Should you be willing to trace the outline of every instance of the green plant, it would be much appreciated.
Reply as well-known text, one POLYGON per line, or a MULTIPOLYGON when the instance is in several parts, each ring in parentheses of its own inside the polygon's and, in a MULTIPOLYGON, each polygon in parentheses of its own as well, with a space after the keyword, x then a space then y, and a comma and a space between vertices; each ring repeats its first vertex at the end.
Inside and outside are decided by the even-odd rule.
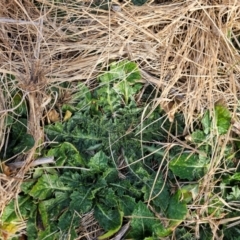
MULTIPOLYGON (((0 159, 7 159, 18 155, 28 151, 32 148, 34 144, 34 140, 32 135, 28 133, 27 126, 28 109, 27 102, 24 96, 20 90, 13 90, 10 97, 8 92, 3 91, 4 96, 11 102, 11 107, 12 111, 8 113, 6 118, 5 125, 6 129, 8 129, 8 134, 7 141, 5 141, 5 146, 3 147, 4 151, 0 152, 0 159)), ((14 79, 11 75, 5 80, 12 85, 11 81, 14 79)))
MULTIPOLYGON (((74 239, 81 234, 81 222, 82 216, 93 210, 94 216, 102 229, 99 239, 106 239, 118 232, 125 223, 130 222, 130 229, 126 234, 126 238, 147 240, 163 238, 174 234, 179 239, 195 239, 194 231, 188 231, 192 226, 193 220, 198 217, 206 219, 212 217, 221 220, 222 216, 229 214, 228 208, 223 203, 222 199, 230 203, 239 199, 239 189, 237 185, 240 178, 238 173, 229 173, 224 175, 216 185, 212 192, 207 191, 205 179, 213 169, 210 181, 215 182, 221 175, 214 169, 231 166, 233 155, 233 149, 230 144, 225 144, 223 151, 219 146, 219 139, 227 133, 230 127, 230 113, 224 106, 216 106, 212 115, 207 111, 189 138, 189 145, 174 144, 172 148, 167 151, 163 148, 159 148, 159 144, 169 143, 176 128, 182 135, 184 127, 184 121, 181 115, 176 114, 175 123, 170 123, 164 116, 163 112, 156 108, 150 115, 150 110, 145 109, 145 113, 150 116, 142 121, 144 109, 148 93, 143 93, 142 102, 136 102, 136 96, 142 89, 142 85, 139 81, 141 77, 137 65, 130 61, 112 62, 107 71, 98 77, 99 87, 92 90, 83 84, 78 85, 79 89, 68 103, 63 104, 61 110, 63 114, 69 111, 73 114, 68 120, 45 126, 45 133, 50 140, 58 142, 41 151, 46 156, 54 156, 56 163, 56 167, 35 168, 32 173, 31 181, 23 183, 21 187, 22 191, 17 200, 11 202, 5 210, 1 220, 1 229, 13 228, 17 231, 14 224, 20 222, 22 218, 27 221, 27 234, 30 239, 74 239), (208 202, 207 210, 200 214, 197 208, 192 207, 197 201, 199 206, 204 206, 206 198, 208 202), (201 195, 204 189, 207 196, 201 195), (18 204, 19 212, 14 211, 18 204), (189 225, 182 224, 189 221, 189 225), (161 171, 168 168, 170 171, 161 171)), ((206 221, 199 228, 200 239, 211 239, 211 225, 206 221)), ((222 223, 223 232, 228 232, 226 224, 222 223)), ((234 217, 240 215, 236 211, 234 217)))

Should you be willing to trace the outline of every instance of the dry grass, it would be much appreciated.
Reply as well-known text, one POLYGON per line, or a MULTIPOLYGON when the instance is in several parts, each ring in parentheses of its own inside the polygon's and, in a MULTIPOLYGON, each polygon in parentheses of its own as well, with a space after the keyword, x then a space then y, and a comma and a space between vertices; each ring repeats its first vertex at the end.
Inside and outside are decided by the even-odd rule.
MULTIPOLYGON (((20 184, 29 168, 29 163, 33 160, 35 152, 39 144, 43 141, 43 131, 40 125, 44 110, 51 102, 55 102, 56 96, 49 91, 49 87, 63 82, 84 81, 88 84, 92 83, 97 75, 108 65, 109 61, 126 58, 137 62, 142 72, 143 80, 156 86, 162 94, 152 105, 153 109, 159 105, 166 110, 171 121, 175 112, 180 111, 184 114, 187 126, 186 132, 192 128, 192 123, 203 114, 206 108, 212 109, 215 103, 220 101, 235 113, 239 95, 240 61, 239 51, 240 47, 237 41, 233 44, 230 39, 237 39, 240 34, 240 1, 223 0, 209 1, 205 0, 149 2, 143 6, 134 6, 128 2, 119 4, 116 0, 112 1, 114 6, 110 11, 100 10, 94 12, 90 7, 91 1, 72 0, 55 3, 48 0, 21 0, 2 0, 0 4, 0 55, 1 89, 5 89, 5 97, 0 91, 0 151, 7 140, 8 132, 4 124, 7 114, 13 111, 11 104, 11 92, 18 88, 29 105, 28 130, 35 138, 35 147, 25 155, 26 164, 13 178, 0 173, 0 214, 8 202, 18 193, 20 184), (6 80, 7 73, 15 76, 16 80, 6 80)), ((212 180, 212 172, 206 176, 205 183, 212 180)), ((217 171, 218 165, 214 163, 211 171, 217 171)), ((205 189, 208 193, 212 189, 205 189)))

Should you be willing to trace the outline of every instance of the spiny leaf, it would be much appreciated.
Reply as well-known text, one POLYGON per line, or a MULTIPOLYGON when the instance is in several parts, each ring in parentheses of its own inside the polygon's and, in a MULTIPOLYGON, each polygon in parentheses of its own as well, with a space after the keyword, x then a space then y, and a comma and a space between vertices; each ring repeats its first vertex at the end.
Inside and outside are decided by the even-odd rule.
POLYGON ((95 208, 94 211, 94 215, 95 217, 98 221, 105 231, 113 231, 119 228, 120 225, 121 227, 122 221, 122 213, 117 207, 115 208, 111 208, 103 203, 97 203, 95 208))
POLYGON ((203 162, 199 160, 198 155, 194 154, 193 154, 184 153, 179 156, 172 159, 169 164, 169 167, 174 174, 182 179, 194 180, 195 178, 199 178, 203 176, 206 164, 206 163, 203 162))
POLYGON ((17 154, 22 152, 26 152, 31 149, 34 145, 35 142, 33 136, 29 134, 26 133, 22 135, 20 140, 17 145, 12 149, 14 150, 12 150, 14 154, 17 154))
POLYGON ((16 206, 19 207, 22 219, 23 218, 28 217, 28 210, 33 208, 32 200, 31 200, 30 196, 17 196, 19 197, 15 200, 13 200, 5 207, 3 212, 1 216, 1 221, 2 223, 6 223, 17 222, 21 220, 17 214, 15 210, 16 210, 16 206))
POLYGON ((122 225, 122 224, 124 213, 120 211, 120 222, 118 226, 114 228, 113 228, 107 232, 103 235, 98 237, 99 240, 102 240, 107 239, 112 236, 119 231, 122 225))
POLYGON ((218 105, 216 106, 215 107, 215 116, 217 124, 218 131, 220 135, 225 134, 228 130, 231 124, 231 115, 228 109, 225 107, 218 105))
POLYGON ((108 163, 108 159, 106 155, 101 151, 99 152, 92 157, 89 162, 88 165, 91 169, 97 172, 102 172, 106 170, 109 166, 108 163))
POLYGON ((165 211, 167 209, 169 201, 170 195, 168 191, 168 188, 165 182, 162 180, 161 175, 154 184, 156 174, 152 174, 142 189, 142 191, 144 194, 144 199, 145 201, 149 201, 149 197, 150 198, 154 199, 150 202, 152 202, 154 207, 158 207, 161 208, 162 211, 165 211), (151 193, 151 197, 150 195, 151 193))
POLYGON ((77 166, 84 166, 84 161, 78 150, 76 149, 74 145, 68 142, 64 142, 49 150, 47 155, 50 156, 54 156, 55 159, 58 166, 63 166, 63 165, 79 167, 77 166))
POLYGON ((156 220, 153 214, 147 207, 143 202, 139 201, 136 205, 134 210, 132 214, 131 227, 131 229, 129 233, 129 238, 138 239, 143 239, 146 237, 151 237, 153 233, 153 227, 155 223, 156 225, 156 220))
POLYGON ((192 139, 192 142, 197 143, 202 143, 207 140, 205 139, 207 138, 204 132, 200 130, 198 130, 194 131, 191 135, 192 139))
POLYGON ((171 198, 169 203, 169 207, 167 211, 167 215, 169 219, 172 219, 171 223, 170 221, 170 225, 173 229, 174 228, 182 222, 185 218, 187 214, 187 207, 185 202, 181 201, 181 195, 182 195, 181 191, 176 192, 171 198))
POLYGON ((90 198, 90 188, 87 192, 87 188, 85 191, 74 191, 70 196, 71 201, 70 204, 70 208, 74 211, 72 212, 76 211, 80 214, 86 213, 87 212, 91 210, 93 204, 91 199, 90 198))
POLYGON ((121 196, 118 201, 119 202, 119 206, 121 210, 122 211, 124 212, 124 216, 130 216, 132 213, 134 209, 136 204, 135 199, 127 195, 123 195, 125 196, 121 196))
POLYGON ((33 187, 29 193, 34 199, 44 200, 53 195, 54 191, 58 190, 65 191, 70 189, 66 187, 65 187, 63 183, 60 180, 59 182, 59 177, 56 175, 46 174, 39 178, 37 182, 33 187))

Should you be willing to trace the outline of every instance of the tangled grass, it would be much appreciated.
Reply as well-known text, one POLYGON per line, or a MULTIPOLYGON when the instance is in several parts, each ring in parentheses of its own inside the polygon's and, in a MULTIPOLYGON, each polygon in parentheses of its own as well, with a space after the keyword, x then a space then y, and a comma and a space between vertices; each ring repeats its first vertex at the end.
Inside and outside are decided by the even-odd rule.
MULTIPOLYGON (((0 4, 0 47, 1 51, 0 58, 0 87, 4 90, 0 92, 0 149, 3 153, 8 145, 8 140, 9 129, 5 123, 9 113, 15 113, 12 104, 12 93, 16 91, 20 92, 29 105, 28 121, 27 125, 28 131, 34 137, 35 143, 34 147, 24 155, 25 164, 14 177, 0 173, 0 214, 11 199, 18 194, 20 184, 25 178, 31 162, 36 156, 37 148, 46 141, 44 137, 42 119, 59 99, 51 89, 52 85, 57 87, 60 83, 82 81, 91 86, 98 75, 114 60, 128 59, 137 62, 142 74, 142 81, 155 86, 161 93, 160 97, 156 97, 152 103, 153 109, 160 105, 165 111, 170 121, 173 121, 175 112, 182 112, 185 118, 186 126, 186 134, 193 129, 193 123, 202 116, 206 109, 213 109, 215 104, 220 102, 230 109, 236 122, 238 122, 238 116, 236 112, 240 90, 239 44, 240 32, 240 2, 231 0, 149 1, 142 6, 135 6, 128 1, 121 3, 115 0, 104 6, 107 10, 103 8, 92 8, 93 3, 97 4, 101 1, 79 1, 73 0, 63 1, 35 0, 2 0, 0 4)), ((203 192, 211 192, 214 185, 212 172, 217 172, 219 162, 215 161, 209 173, 205 178, 203 184, 203 192)), ((215 233, 218 226, 212 219, 212 228, 215 233)), ((223 142, 219 140, 219 148, 223 142)))

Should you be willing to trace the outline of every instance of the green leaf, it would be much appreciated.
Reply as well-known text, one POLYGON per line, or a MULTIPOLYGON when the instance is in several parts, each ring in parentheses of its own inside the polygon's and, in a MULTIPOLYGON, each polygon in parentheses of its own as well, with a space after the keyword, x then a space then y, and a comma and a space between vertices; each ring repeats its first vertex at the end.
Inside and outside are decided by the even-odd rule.
POLYGON ((75 211, 79 213, 79 214, 83 214, 91 210, 93 204, 91 199, 90 198, 90 188, 89 190, 85 189, 85 191, 75 191, 71 193, 70 197, 71 201, 70 204, 70 208, 73 212, 75 211))
POLYGON ((169 164, 169 167, 174 174, 182 179, 187 179, 191 181, 192 180, 200 178, 204 175, 205 168, 206 164, 205 162, 201 162, 196 154, 192 154, 184 153, 179 156, 172 159, 169 164))
POLYGON ((134 209, 136 204, 135 199, 129 196, 125 195, 123 196, 121 196, 118 200, 119 204, 119 208, 124 212, 124 216, 130 216, 132 213, 134 209))
POLYGON ((47 239, 51 238, 53 240, 61 239, 59 237, 59 232, 57 228, 53 226, 54 225, 50 222, 48 226, 44 229, 41 229, 40 225, 37 230, 37 235, 38 235, 36 239, 47 239))
POLYGON ((109 167, 108 162, 109 161, 107 156, 105 155, 103 151, 100 151, 94 155, 90 160, 88 164, 89 167, 96 172, 104 172, 109 167))
POLYGON ((174 228, 182 222, 185 218, 187 214, 187 204, 180 200, 182 195, 181 191, 179 191, 173 195, 170 200, 169 205, 167 212, 167 215, 169 219, 172 219, 171 223, 170 221, 170 225, 173 229, 174 228))
MULTIPOLYGON (((54 239, 59 239, 58 237, 54 238, 52 234, 54 232, 58 232, 59 228, 62 232, 66 232, 72 226, 72 222, 68 219, 66 217, 62 217, 65 212, 69 212, 68 209, 70 200, 69 195, 68 193, 64 192, 58 192, 56 191, 54 195, 56 196, 55 198, 51 198, 47 200, 41 201, 39 202, 38 207, 38 213, 36 217, 40 223, 42 229, 38 229, 39 240, 49 235, 54 239)), ((78 221, 74 218, 75 219, 74 226, 78 225, 80 221, 78 221)), ((74 215, 74 211, 71 211, 70 217, 74 215)))
MULTIPOLYGON (((96 203, 96 206, 94 210, 94 215, 95 217, 98 221, 102 228, 106 231, 114 231, 120 227, 122 223, 122 217, 123 215, 121 211, 116 207, 114 208, 110 207, 103 203, 96 203)), ((109 202, 109 199, 108 200, 109 202)))
POLYGON ((100 102, 108 102, 110 109, 109 109, 112 113, 119 103, 121 103, 121 99, 117 98, 117 95, 123 95, 125 104, 129 104, 129 99, 131 98, 141 89, 142 85, 141 83, 136 84, 137 81, 141 79, 141 75, 136 63, 125 60, 120 62, 115 62, 110 65, 110 70, 99 77, 100 81, 106 84, 105 87, 98 90, 98 96, 106 97, 102 99, 100 97, 100 102))
MULTIPOLYGON (((220 105, 216 105, 214 111, 214 120, 217 127, 218 132, 220 135, 225 134, 228 130, 231 124, 231 115, 229 111, 226 107, 220 105)), ((213 128, 211 121, 209 109, 205 114, 201 122, 202 122, 203 128, 205 134, 209 134, 211 129, 212 128, 213 128)))
POLYGON ((110 82, 119 79, 119 80, 128 79, 126 80, 132 83, 136 82, 136 81, 141 79, 141 75, 137 65, 136 63, 125 60, 120 62, 115 62, 110 65, 110 71, 107 72, 100 76, 99 77, 100 81, 105 82, 110 82))
POLYGON ((119 179, 118 172, 116 168, 113 168, 109 167, 107 168, 106 168, 102 175, 102 177, 106 182, 110 183, 117 182, 119 179))
POLYGON ((99 197, 99 195, 104 194, 105 194, 105 190, 104 192, 106 186, 107 186, 106 182, 104 180, 100 179, 91 191, 91 196, 89 196, 89 199, 93 200, 94 199, 98 199, 99 197))
POLYGON ((29 190, 30 191, 32 187, 32 186, 37 182, 33 181, 26 182, 28 181, 24 182, 21 184, 21 189, 23 193, 24 191, 24 194, 28 194, 29 190))
MULTIPOLYGON (((90 109, 91 105, 92 97, 91 93, 89 89, 85 84, 81 83, 79 83, 78 86, 78 90, 72 97, 71 103, 72 102, 73 102, 75 106, 76 103, 76 109, 78 109, 82 111, 85 110, 85 111, 90 109)), ((67 108, 63 109, 66 110, 70 110, 67 108)), ((75 109, 70 109, 73 110, 75 109)))
MULTIPOLYGON (((194 233, 190 232, 187 228, 181 227, 177 228, 176 227, 174 234, 175 232, 176 239, 187 240, 191 240, 195 239, 194 233)), ((203 240, 203 239, 204 238, 199 238, 202 240, 203 240)), ((207 238, 205 239, 204 240, 208 240, 207 238)))
POLYGON ((142 192, 138 190, 140 189, 134 184, 138 182, 134 182, 134 183, 128 179, 123 180, 125 181, 121 181, 114 183, 109 183, 109 185, 113 187, 116 193, 119 197, 122 197, 123 195, 127 195, 138 199, 139 198, 142 196, 142 192))
MULTIPOLYGON (((35 169, 34 167, 33 177, 32 175, 33 180, 32 182, 34 185, 38 178, 39 178, 43 175, 47 173, 50 174, 54 175, 58 175, 58 171, 56 169, 52 168, 44 168, 44 169, 40 167, 38 168, 37 166, 35 169)), ((27 188, 31 186, 27 185, 26 185, 24 189, 25 190, 27 191, 27 188)), ((29 188, 28 190, 30 190, 29 188)))
POLYGON ((136 84, 134 87, 128 83, 126 79, 123 79, 123 80, 116 84, 113 89, 118 93, 122 94, 124 96, 125 104, 127 105, 129 103, 129 99, 132 97, 140 90, 142 86, 141 84, 136 84))
POLYGON ((16 154, 24 152, 26 152, 31 149, 34 145, 35 143, 34 139, 32 135, 25 133, 27 134, 25 134, 21 136, 21 140, 18 143, 13 149, 13 153, 16 154))
POLYGON ((27 222, 27 226, 26 231, 27 229, 27 235, 29 239, 38 239, 38 231, 36 221, 36 208, 35 211, 32 211, 30 216, 29 217, 27 222))
POLYGON ((115 192, 115 191, 111 188, 104 187, 106 188, 102 188, 102 190, 97 193, 99 194, 96 194, 95 198, 98 202, 99 203, 105 205, 107 208, 112 209, 116 209, 114 208, 118 207, 118 198, 115 192))
POLYGON ((145 182, 152 178, 150 174, 149 174, 147 170, 140 165, 135 171, 136 175, 145 182))
POLYGON ((116 71, 116 73, 114 72, 106 72, 102 75, 101 75, 98 77, 101 82, 106 83, 110 83, 110 82, 115 80, 118 79, 118 75, 116 71))
POLYGON ((134 210, 132 214, 131 226, 131 230, 129 231, 128 238, 139 239, 143 239, 146 237, 151 237, 153 233, 153 227, 157 222, 153 214, 147 207, 143 202, 139 201, 136 205, 134 210))
POLYGON ((240 181, 240 173, 238 172, 236 173, 235 173, 232 175, 231 176, 229 180, 233 180, 240 181))
MULTIPOLYGON (((68 188, 73 191, 74 190, 79 189, 79 191, 81 187, 84 187, 84 191, 85 191, 85 187, 89 187, 88 186, 84 180, 83 174, 85 173, 83 170, 83 173, 74 171, 67 170, 69 171, 64 171, 59 177, 60 182, 64 183, 64 186, 68 188), (84 185, 86 186, 83 186, 84 185)), ((86 178, 93 175, 92 174, 90 171, 88 171, 86 172, 90 174, 91 175, 87 175, 86 178)))
POLYGON ((135 5, 140 6, 146 3, 148 1, 146 0, 131 0, 131 2, 135 5))
POLYGON ((191 134, 192 140, 192 142, 197 143, 201 143, 205 142, 207 137, 203 131, 197 130, 195 131, 191 134))
POLYGON ((226 134, 231 124, 231 115, 229 111, 226 107, 218 105, 216 106, 215 107, 215 115, 218 131, 219 135, 226 134))
POLYGON ((12 126, 15 120, 14 117, 8 114, 6 117, 5 122, 5 126, 7 127, 12 126))
POLYGON ((166 237, 172 234, 172 229, 170 228, 166 228, 160 223, 156 223, 158 224, 154 224, 153 227, 153 231, 154 235, 158 237, 159 238, 153 238, 154 240, 164 237, 166 237))
MULTIPOLYGON (((51 198, 51 199, 43 201, 42 201, 38 204, 38 208, 39 214, 38 218, 41 218, 42 223, 44 228, 47 228, 50 222, 53 220, 51 214, 52 211, 51 211, 54 207, 56 203, 57 203, 55 198, 51 198)), ((57 212, 56 210, 55 215, 57 212)))
POLYGON ((111 0, 96 0, 92 2, 91 7, 98 8, 96 9, 110 10, 111 4, 111 0))
POLYGON ((125 104, 127 104, 129 103, 129 99, 140 90, 142 86, 141 84, 136 84, 134 87, 133 85, 137 80, 141 79, 141 76, 136 64, 132 62, 127 62, 123 61, 117 65, 116 70, 123 69, 123 72, 126 74, 119 78, 120 80, 121 81, 114 85, 113 89, 124 96, 125 104))
MULTIPOLYGON (((212 196, 210 200, 212 201, 209 202, 208 209, 208 214, 212 216, 213 217, 220 218, 225 209, 224 208, 224 203, 220 199, 219 197, 215 195, 216 196, 212 196)), ((237 193, 240 198, 240 192, 237 193)))
POLYGON ((236 201, 240 200, 240 190, 238 186, 234 186, 233 185, 232 190, 228 196, 227 195, 227 199, 232 201, 236 201))
POLYGON ((150 201, 152 202, 154 207, 158 207, 163 211, 165 211, 167 209, 169 201, 170 195, 166 184, 161 177, 162 176, 158 177, 157 181, 154 183, 156 175, 157 174, 152 174, 148 179, 148 180, 142 189, 142 191, 144 194, 144 199, 145 201, 149 201, 149 198, 154 200, 150 201), (151 197, 150 195, 151 193, 151 197))
POLYGON ((22 221, 22 219, 23 218, 23 219, 28 217, 30 211, 31 212, 34 208, 35 206, 33 202, 30 197, 31 196, 17 196, 19 197, 15 200, 13 200, 5 207, 3 212, 1 216, 1 222, 6 223, 8 223, 22 221), (21 214, 21 218, 19 218, 19 214, 16 213, 16 207, 18 207, 20 212, 17 212, 21 214))
MULTIPOLYGON (((198 130, 194 131, 191 135, 191 141, 197 146, 198 150, 204 153, 210 154, 211 152, 210 140, 208 139, 210 138, 209 133, 207 136, 203 131, 198 130)), ((199 155, 199 159, 203 157, 202 155, 199 155)))
POLYGON ((27 117, 28 113, 27 109, 27 105, 25 99, 23 99, 23 97, 21 93, 16 93, 12 99, 12 103, 14 108, 17 107, 15 110, 15 112, 16 114, 21 116, 23 117, 27 117))
POLYGON ((122 224, 124 213, 120 211, 120 222, 118 226, 117 227, 110 230, 103 235, 99 236, 98 239, 101 240, 107 239, 112 236, 119 231, 122 225, 122 224))
POLYGON ((63 191, 70 190, 64 186, 62 182, 59 181, 59 177, 56 175, 45 174, 40 178, 39 178, 37 182, 33 187, 29 193, 29 195, 30 195, 35 199, 43 200, 46 199, 54 194, 54 191, 59 190, 63 191))
POLYGON ((44 129, 48 137, 51 141, 61 142, 65 141, 64 136, 65 133, 63 124, 59 122, 55 122, 57 123, 45 126, 45 129, 44 129))
POLYGON ((197 184, 187 184, 189 185, 185 185, 180 189, 179 190, 181 194, 181 200, 185 203, 189 203, 193 200, 195 200, 199 193, 199 185, 197 184))
POLYGON ((73 240, 77 238, 77 236, 75 228, 79 227, 79 223, 81 219, 81 216, 75 212, 71 211, 64 211, 62 215, 59 217, 58 222, 58 227, 65 236, 68 239, 73 240))
POLYGON ((115 90, 114 92, 112 86, 109 85, 111 84, 107 84, 103 87, 98 89, 97 92, 98 99, 97 104, 104 110, 105 114, 108 114, 110 112, 111 114, 119 108, 122 106, 120 106, 122 101, 122 100, 119 94, 116 94, 115 90))
POLYGON ((203 130, 206 135, 210 133, 211 125, 210 113, 209 110, 204 114, 204 116, 201 121, 203 128, 203 130))
POLYGON ((9 158, 13 156, 23 152, 24 151, 26 152, 31 149, 34 145, 34 141, 33 137, 29 134, 27 132, 27 119, 25 118, 19 118, 16 120, 15 118, 13 122, 12 122, 10 135, 7 151, 7 155, 6 153, 7 158, 9 158))
POLYGON ((78 150, 75 147, 75 146, 68 142, 64 142, 53 148, 48 151, 47 155, 50 156, 54 156, 55 161, 56 159, 56 164, 59 166, 64 166, 62 165, 69 166, 73 166, 77 167, 84 166, 84 161, 78 150))
POLYGON ((17 118, 19 119, 12 124, 11 134, 12 134, 11 138, 14 140, 20 141, 21 138, 22 140, 22 135, 26 134, 27 132, 27 119, 25 118, 17 118))

